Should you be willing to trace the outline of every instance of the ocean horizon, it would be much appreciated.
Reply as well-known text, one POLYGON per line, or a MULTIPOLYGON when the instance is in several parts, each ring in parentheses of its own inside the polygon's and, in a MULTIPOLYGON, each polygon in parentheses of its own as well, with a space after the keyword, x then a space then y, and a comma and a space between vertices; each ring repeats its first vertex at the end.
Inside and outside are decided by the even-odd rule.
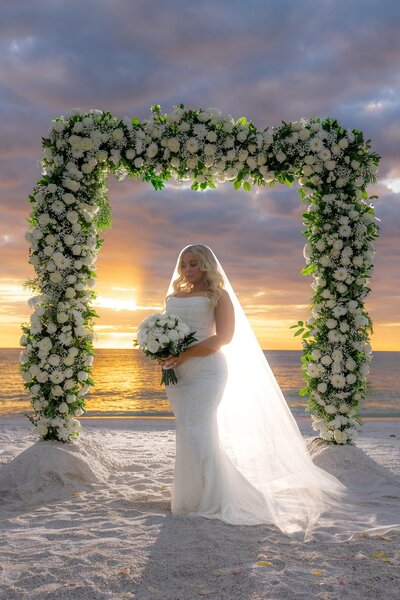
MULTIPOLYGON (((165 387, 160 385, 161 374, 159 365, 145 357, 140 351, 133 349, 95 349, 93 368, 92 372, 95 383, 86 396, 85 411, 81 417, 159 417, 174 418, 173 413, 166 396, 165 387)), ((398 375, 400 371, 400 352, 388 351, 374 351, 367 381, 367 392, 359 413, 361 417, 372 418, 400 418, 400 385, 398 375)), ((307 398, 299 396, 298 392, 305 385, 301 370, 301 350, 263 350, 265 355, 292 412, 295 417, 310 417, 304 410, 307 405, 307 398)), ((22 348, 0 348, 0 415, 31 412, 32 408, 29 397, 20 374, 18 356, 22 348)))

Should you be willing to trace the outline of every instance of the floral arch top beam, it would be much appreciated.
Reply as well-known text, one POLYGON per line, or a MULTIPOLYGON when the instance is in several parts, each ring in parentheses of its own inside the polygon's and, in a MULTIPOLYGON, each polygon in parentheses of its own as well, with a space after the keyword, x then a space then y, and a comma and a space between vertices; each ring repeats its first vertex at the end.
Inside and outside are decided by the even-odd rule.
POLYGON ((33 414, 27 414, 40 438, 67 441, 78 436, 81 426, 77 417, 83 414, 85 396, 94 382, 91 375, 93 359, 93 319, 99 317, 90 304, 96 296, 94 290, 96 256, 103 242, 98 233, 111 225, 111 212, 107 197, 107 174, 111 170, 119 181, 128 176, 152 183, 155 189, 162 189, 166 180, 190 181, 193 190, 203 190, 225 183, 250 191, 252 186, 272 186, 277 182, 292 186, 297 179, 301 200, 309 204, 303 215, 306 266, 300 273, 313 276, 311 312, 307 319, 292 326, 302 338, 302 369, 306 385, 299 393, 310 398, 306 411, 312 414, 313 426, 322 438, 336 444, 350 443, 356 436, 362 421, 358 413, 359 403, 365 397, 366 381, 372 354, 369 339, 373 324, 363 306, 373 265, 374 241, 380 230, 365 186, 375 181, 380 156, 370 150, 370 140, 364 141, 362 131, 345 129, 334 119, 309 118, 259 130, 244 117, 235 120, 215 109, 192 109, 180 104, 164 115, 158 105, 151 107, 152 115, 147 121, 134 118, 117 119, 109 112, 94 110, 84 113, 78 109, 53 120, 48 136, 43 139, 42 175, 29 198, 32 207, 26 239, 30 245, 30 261, 37 276, 24 284, 36 293, 28 303, 34 310, 29 323, 22 323, 20 363, 21 374, 32 401, 33 414))

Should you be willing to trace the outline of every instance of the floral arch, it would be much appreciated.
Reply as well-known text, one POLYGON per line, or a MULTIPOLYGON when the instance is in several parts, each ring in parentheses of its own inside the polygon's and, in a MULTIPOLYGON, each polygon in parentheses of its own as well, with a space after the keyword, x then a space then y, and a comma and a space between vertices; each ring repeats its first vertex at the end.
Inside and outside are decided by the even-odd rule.
POLYGON ((53 120, 47 137, 43 139, 42 175, 29 198, 32 208, 25 237, 30 246, 29 262, 34 266, 36 276, 24 285, 38 294, 27 301, 34 310, 29 323, 22 323, 20 371, 32 401, 33 414, 26 414, 41 439, 67 442, 78 436, 82 427, 77 417, 83 414, 85 395, 94 383, 91 374, 93 359, 93 318, 99 317, 90 304, 96 296, 94 290, 96 256, 104 240, 99 237, 99 231, 111 226, 111 213, 107 198, 107 174, 111 170, 119 181, 127 176, 149 182, 159 191, 168 178, 191 181, 193 190, 204 190, 226 181, 249 192, 252 186, 272 186, 277 182, 291 186, 298 180, 301 200, 309 204, 303 215, 307 242, 304 247, 305 265, 300 274, 313 276, 310 317, 292 326, 302 338, 302 370, 306 385, 299 393, 310 398, 306 410, 311 414, 314 428, 322 438, 334 444, 350 443, 356 436, 363 420, 358 415, 359 403, 365 396, 371 351, 368 334, 373 331, 372 322, 364 307, 373 264, 374 240, 379 234, 379 227, 366 186, 375 181, 380 156, 370 151, 370 140, 364 141, 362 131, 344 129, 335 119, 309 118, 259 130, 244 117, 237 120, 214 109, 190 109, 181 104, 165 115, 159 105, 151 106, 151 118, 142 121, 137 118, 119 120, 108 112, 93 109, 83 114, 79 109, 53 120))

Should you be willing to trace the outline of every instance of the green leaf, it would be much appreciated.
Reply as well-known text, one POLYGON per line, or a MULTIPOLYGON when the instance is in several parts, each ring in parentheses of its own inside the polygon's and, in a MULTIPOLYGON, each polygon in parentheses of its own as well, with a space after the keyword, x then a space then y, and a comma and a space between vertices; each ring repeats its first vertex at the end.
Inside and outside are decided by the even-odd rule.
POLYGON ((246 125, 247 121, 246 117, 244 116, 240 117, 242 118, 237 119, 236 124, 239 125, 246 125))
POLYGON ((307 395, 308 391, 308 387, 306 387, 302 388, 299 392, 299 395, 302 396, 303 396, 307 395))
POLYGON ((304 328, 300 328, 294 335, 294 337, 295 337, 301 334, 304 330, 304 328))
POLYGON ((298 325, 303 326, 304 324, 304 322, 302 321, 298 321, 298 325))
POLYGON ((317 268, 315 264, 309 264, 309 265, 303 268, 300 272, 300 274, 305 276, 310 274, 313 273, 316 269, 317 268))
POLYGON ((238 190, 241 186, 241 181, 235 180, 233 185, 235 190, 238 190))
POLYGON ((250 192, 251 188, 251 186, 249 182, 247 181, 246 180, 243 184, 243 189, 247 190, 246 191, 250 192))

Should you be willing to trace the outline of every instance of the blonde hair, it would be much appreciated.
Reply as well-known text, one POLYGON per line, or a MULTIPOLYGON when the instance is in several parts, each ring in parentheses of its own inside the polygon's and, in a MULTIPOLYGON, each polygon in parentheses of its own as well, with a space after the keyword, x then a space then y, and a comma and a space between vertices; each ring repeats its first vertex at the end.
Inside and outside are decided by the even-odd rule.
POLYGON ((181 269, 181 263, 183 255, 191 251, 198 261, 198 266, 205 274, 203 278, 207 286, 206 290, 207 294, 211 301, 214 308, 217 304, 222 292, 224 285, 223 277, 218 270, 218 266, 213 254, 208 247, 201 244, 194 244, 183 249, 180 253, 178 261, 178 270, 179 276, 172 282, 174 294, 181 292, 189 293, 194 285, 186 281, 181 269))

